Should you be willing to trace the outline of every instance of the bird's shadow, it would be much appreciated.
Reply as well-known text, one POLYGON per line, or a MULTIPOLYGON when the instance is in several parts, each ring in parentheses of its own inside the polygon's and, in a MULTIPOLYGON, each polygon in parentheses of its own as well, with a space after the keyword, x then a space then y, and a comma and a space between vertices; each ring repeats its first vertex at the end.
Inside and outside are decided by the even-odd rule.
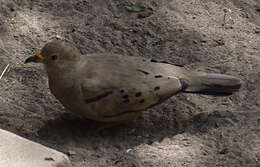
POLYGON ((177 128, 173 127, 170 133, 166 126, 164 130, 160 129, 163 127, 154 125, 155 124, 144 123, 143 117, 139 118, 138 120, 116 126, 111 128, 105 129, 98 131, 94 128, 97 126, 102 125, 102 123, 93 121, 78 117, 68 113, 66 113, 46 122, 45 125, 38 130, 38 137, 41 141, 45 141, 48 143, 52 143, 57 142, 66 144, 71 142, 75 144, 88 146, 93 148, 98 145, 97 141, 103 143, 106 139, 105 143, 111 145, 123 145, 127 147, 132 147, 138 145, 142 143, 146 143, 150 144, 155 141, 163 139, 166 135, 174 135, 178 133, 177 128))
POLYGON ((163 120, 163 118, 158 119, 158 117, 155 119, 147 121, 145 116, 141 117, 135 121, 124 124, 111 128, 100 131, 96 131, 92 128, 97 124, 97 122, 80 118, 68 113, 65 113, 45 123, 45 125, 38 130, 38 140, 44 144, 57 149, 66 153, 71 146, 76 147, 85 148, 89 150, 97 151, 100 146, 106 148, 111 146, 117 148, 121 150, 126 150, 132 148, 141 144, 146 144, 150 145, 155 142, 159 142, 168 137, 170 138, 178 134, 183 133, 193 126, 193 134, 205 127, 208 129, 215 127, 214 121, 208 119, 208 113, 201 113, 187 120, 183 121, 169 120, 171 121, 163 120), (59 145, 57 147, 56 144, 58 141, 59 145), (211 122, 210 124, 206 122, 211 122))

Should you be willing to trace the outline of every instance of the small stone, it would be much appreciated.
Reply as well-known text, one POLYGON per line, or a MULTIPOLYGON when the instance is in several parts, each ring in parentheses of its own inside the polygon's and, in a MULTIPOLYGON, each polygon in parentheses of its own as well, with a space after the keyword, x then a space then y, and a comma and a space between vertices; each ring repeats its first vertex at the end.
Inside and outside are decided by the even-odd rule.
POLYGON ((76 155, 76 152, 72 150, 69 150, 67 153, 68 156, 71 156, 76 155))
POLYGON ((127 149, 126 152, 128 153, 132 151, 132 149, 127 149))
POLYGON ((228 149, 226 148, 222 149, 220 152, 219 150, 219 154, 227 154, 228 153, 228 149))
POLYGON ((260 33, 260 27, 258 27, 255 29, 255 33, 260 33))

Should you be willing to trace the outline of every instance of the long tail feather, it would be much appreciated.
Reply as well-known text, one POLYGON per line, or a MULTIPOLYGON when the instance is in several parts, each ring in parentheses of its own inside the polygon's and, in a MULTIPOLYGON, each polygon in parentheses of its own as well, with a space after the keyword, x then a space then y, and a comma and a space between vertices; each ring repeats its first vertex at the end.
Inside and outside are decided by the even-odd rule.
POLYGON ((183 92, 190 93, 197 93, 211 95, 221 95, 219 96, 225 95, 229 95, 239 90, 241 86, 241 80, 232 76, 221 74, 201 73, 191 73, 193 74, 188 77, 189 79, 186 84, 188 84, 187 88, 183 90, 183 92))

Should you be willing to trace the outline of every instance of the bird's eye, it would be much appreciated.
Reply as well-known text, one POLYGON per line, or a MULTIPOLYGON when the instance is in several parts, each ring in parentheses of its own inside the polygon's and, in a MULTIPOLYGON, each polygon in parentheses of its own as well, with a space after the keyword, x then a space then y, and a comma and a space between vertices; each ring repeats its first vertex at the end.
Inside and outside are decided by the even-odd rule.
POLYGON ((58 58, 56 57, 58 56, 55 55, 51 56, 52 61, 53 60, 56 60, 58 58))

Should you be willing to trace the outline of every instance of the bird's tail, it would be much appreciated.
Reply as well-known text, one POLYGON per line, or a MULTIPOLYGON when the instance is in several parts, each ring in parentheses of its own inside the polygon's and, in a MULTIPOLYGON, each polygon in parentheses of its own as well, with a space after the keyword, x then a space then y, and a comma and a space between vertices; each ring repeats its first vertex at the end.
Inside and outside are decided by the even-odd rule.
POLYGON ((218 95, 220 96, 229 95, 239 90, 241 86, 241 80, 235 77, 227 75, 222 74, 218 74, 204 73, 196 72, 188 75, 188 80, 183 79, 182 81, 181 79, 182 84, 184 87, 183 92, 190 93, 195 93, 211 95, 218 95))

